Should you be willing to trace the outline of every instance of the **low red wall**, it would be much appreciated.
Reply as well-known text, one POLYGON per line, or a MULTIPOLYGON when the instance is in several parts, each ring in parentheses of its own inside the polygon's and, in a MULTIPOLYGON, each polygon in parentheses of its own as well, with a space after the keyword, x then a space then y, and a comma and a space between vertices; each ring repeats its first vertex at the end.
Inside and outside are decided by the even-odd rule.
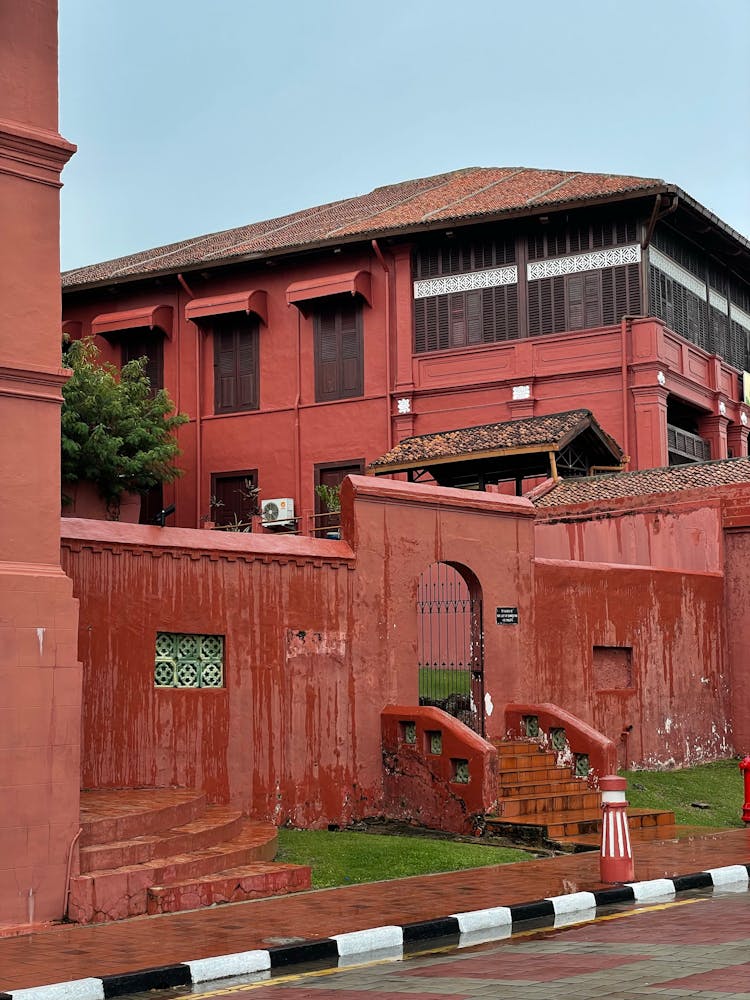
POLYGON ((537 560, 536 569, 536 613, 538 626, 535 663, 527 675, 527 700, 543 699, 564 707, 618 744, 620 765, 636 763, 648 767, 696 763, 732 753, 730 686, 724 657, 724 583, 722 575, 647 570, 630 567, 537 560))
POLYGON ((483 831, 485 814, 497 812, 498 781, 496 749, 457 719, 434 707, 389 706, 381 713, 382 729, 384 780, 384 809, 387 816, 436 829, 470 834, 483 831))
MULTIPOLYGON (((381 711, 387 704, 418 704, 416 595, 420 572, 437 559, 469 567, 482 587, 487 604, 517 605, 524 627, 487 630, 486 643, 488 706, 513 690, 530 655, 532 506, 525 500, 357 477, 346 482, 342 498, 342 541, 211 532, 64 519, 63 562, 81 599, 80 646, 84 666, 83 787, 171 784, 204 787, 212 800, 232 803, 260 817, 303 825, 338 823, 382 811, 381 711), (154 647, 156 631, 225 635, 225 689, 163 689, 154 687, 154 647)), ((497 714, 488 714, 487 727, 502 730, 502 703, 497 714)))

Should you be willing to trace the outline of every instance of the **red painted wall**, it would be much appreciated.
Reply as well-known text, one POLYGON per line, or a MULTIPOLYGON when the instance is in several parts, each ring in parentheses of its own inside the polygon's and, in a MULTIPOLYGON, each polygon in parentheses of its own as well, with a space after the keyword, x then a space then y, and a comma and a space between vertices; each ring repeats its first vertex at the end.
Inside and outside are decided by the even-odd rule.
POLYGON ((620 744, 620 762, 651 767, 690 764, 725 756, 732 752, 730 680, 724 657, 724 583, 722 575, 538 560, 536 566, 536 612, 538 627, 535 663, 527 676, 528 700, 548 700, 565 708, 620 744), (631 680, 595 668, 594 647, 629 649, 631 680), (625 741, 620 736, 628 726, 634 727, 625 741))
MULTIPOLYGON (((618 743, 622 762, 654 765, 690 763, 731 753, 733 707, 747 703, 747 681, 734 669, 735 698, 725 649, 724 578, 713 566, 717 554, 708 546, 703 567, 688 544, 684 565, 650 567, 534 557, 534 510, 526 500, 351 476, 342 489, 342 541, 163 529, 66 519, 63 557, 81 600, 80 646, 85 668, 83 785, 202 785, 216 801, 230 801, 258 815, 302 825, 340 824, 383 809, 380 715, 386 705, 418 704, 416 584, 424 567, 446 560, 477 578, 484 600, 484 644, 487 738, 504 736, 504 708, 510 703, 554 702, 618 743), (226 635, 226 690, 155 690, 153 686, 154 639, 159 630, 226 635), (519 625, 496 625, 495 607, 517 606, 519 625)), ((707 537, 721 510, 717 505, 670 512, 665 502, 654 562, 676 561, 684 534, 690 540, 699 525, 707 537)), ((638 517, 611 518, 610 537, 594 522, 594 545, 638 542, 638 517)), ((554 525, 541 523, 536 530, 551 544, 554 525)), ((555 528, 570 542, 566 523, 555 528)))
POLYGON ((480 580, 487 606, 517 604, 525 629, 488 629, 486 641, 486 689, 496 708, 487 718, 488 733, 500 736, 503 700, 513 698, 531 651, 532 509, 528 501, 355 477, 349 480, 344 495, 344 542, 166 529, 64 519, 63 563, 73 576, 81 604, 80 641, 85 673, 83 786, 198 784, 216 801, 230 801, 258 815, 303 825, 338 822, 379 811, 382 792, 380 711, 388 704, 417 704, 417 581, 424 567, 440 559, 467 565, 480 580), (155 690, 153 676, 155 631, 226 634, 226 690, 155 690))
POLYGON ((66 860, 78 827, 81 669, 77 656, 77 606, 70 582, 60 568, 59 529, 61 388, 67 375, 60 369, 59 201, 60 171, 74 149, 57 132, 57 4, 51 0, 0 5, 0 213, 3 237, 0 246, 0 302, 2 306, 2 332, 0 336, 0 525, 0 687, 4 695, 0 709, 0 928, 62 917, 65 898, 66 860))

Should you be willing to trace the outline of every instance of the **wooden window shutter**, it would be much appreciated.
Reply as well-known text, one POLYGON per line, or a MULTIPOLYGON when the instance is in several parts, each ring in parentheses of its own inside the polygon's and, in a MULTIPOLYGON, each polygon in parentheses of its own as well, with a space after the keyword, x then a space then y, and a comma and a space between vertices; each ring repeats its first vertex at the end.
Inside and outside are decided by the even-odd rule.
POLYGON ((354 303, 349 309, 342 310, 340 316, 341 327, 340 340, 341 347, 340 380, 341 395, 345 397, 356 396, 363 394, 363 368, 362 341, 360 321, 360 307, 354 303))
POLYGON ((257 393, 258 384, 257 371, 257 335, 255 330, 239 329, 237 333, 237 404, 239 409, 246 409, 257 408, 258 404, 257 393))
POLYGON ((257 409, 259 405, 259 338, 257 321, 244 317, 234 317, 228 322, 217 322, 214 327, 215 413, 257 409))
POLYGON ((363 352, 360 303, 334 301, 319 311, 315 318, 315 390, 317 402, 357 396, 363 394, 363 352))
POLYGON ((578 274, 569 275, 567 279, 567 328, 573 330, 596 327, 602 325, 602 306, 601 271, 591 271, 578 274))
POLYGON ((145 373, 154 391, 163 387, 163 337, 157 334, 149 336, 133 337, 126 334, 122 342, 121 363, 123 367, 128 363, 145 356, 147 357, 147 363, 145 367, 145 373))
POLYGON ((215 335, 215 367, 216 373, 215 384, 216 392, 215 407, 217 411, 231 411, 236 409, 236 396, 235 392, 237 379, 236 357, 234 347, 234 335, 232 330, 218 331, 215 335))

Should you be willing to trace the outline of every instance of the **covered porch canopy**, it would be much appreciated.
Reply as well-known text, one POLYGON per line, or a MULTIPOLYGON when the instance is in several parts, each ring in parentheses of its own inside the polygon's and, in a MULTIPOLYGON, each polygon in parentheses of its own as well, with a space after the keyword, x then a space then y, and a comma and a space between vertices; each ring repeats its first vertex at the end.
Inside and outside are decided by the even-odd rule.
POLYGON ((614 471, 622 469, 625 458, 616 441, 603 431, 589 410, 579 409, 560 413, 457 429, 407 438, 369 466, 368 472, 373 475, 407 474, 409 481, 417 481, 429 476, 440 486, 483 490, 487 485, 515 481, 515 493, 522 494, 524 479, 588 476, 597 471, 614 471))

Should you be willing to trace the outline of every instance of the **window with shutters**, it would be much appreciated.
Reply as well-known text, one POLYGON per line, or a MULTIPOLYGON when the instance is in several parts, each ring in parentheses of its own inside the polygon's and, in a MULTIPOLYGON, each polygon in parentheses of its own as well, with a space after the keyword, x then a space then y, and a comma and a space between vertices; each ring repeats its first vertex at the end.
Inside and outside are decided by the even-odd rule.
POLYGON ((121 341, 121 363, 123 367, 131 361, 146 357, 145 373, 151 385, 152 391, 163 388, 163 336, 159 334, 132 334, 128 333, 121 341))
POLYGON ((362 335, 362 312, 360 302, 352 298, 332 296, 318 306, 314 320, 315 399, 320 402, 362 396, 364 389, 363 340, 362 335))
POLYGON ((215 413, 221 413, 252 410, 259 408, 259 339, 257 318, 240 314, 232 314, 215 320, 213 325, 215 381, 215 413))

